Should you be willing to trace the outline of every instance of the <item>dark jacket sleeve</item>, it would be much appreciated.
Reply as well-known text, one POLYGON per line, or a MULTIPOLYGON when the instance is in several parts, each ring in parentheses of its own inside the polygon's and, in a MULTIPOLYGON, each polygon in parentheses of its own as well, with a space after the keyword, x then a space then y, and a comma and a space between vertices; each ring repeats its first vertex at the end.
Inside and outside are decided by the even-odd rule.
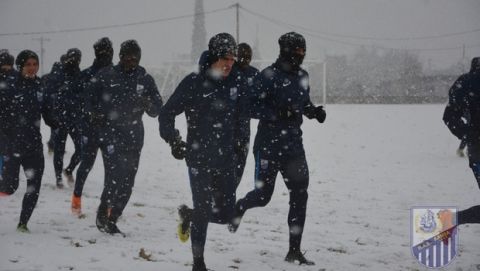
POLYGON ((152 117, 156 117, 159 115, 163 102, 158 90, 155 82, 153 78, 149 75, 147 75, 145 84, 146 90, 146 96, 145 94, 143 105, 144 103, 144 109, 148 115, 152 117))
POLYGON ((11 109, 10 107, 11 103, 11 99, 10 94, 11 92, 9 88, 12 87, 11 82, 2 81, 0 85, 0 155, 8 153, 8 139, 6 134, 6 130, 10 128, 11 122, 9 117, 11 109))
POLYGON ((97 110, 99 101, 98 98, 98 94, 101 93, 102 87, 103 77, 101 73, 97 73, 88 83, 84 84, 84 89, 81 94, 84 105, 84 113, 87 120, 92 121, 97 121, 97 122, 101 120, 103 116, 100 116, 100 114, 97 110))
POLYGON ((159 124, 160 136, 168 143, 173 142, 178 135, 175 129, 175 117, 185 111, 187 107, 191 101, 192 97, 193 80, 194 80, 191 75, 183 79, 177 87, 171 96, 162 108, 161 108, 159 116, 159 124))
POLYGON ((308 96, 308 98, 304 106, 303 114, 307 117, 307 118, 312 119, 317 117, 317 110, 315 105, 311 102, 310 95, 310 87, 309 85, 307 90, 308 96))
POLYGON ((239 91, 238 102, 237 107, 235 111, 235 120, 234 135, 237 140, 237 144, 244 145, 248 143, 250 138, 250 125, 249 102, 249 97, 248 93, 249 89, 248 84, 246 80, 242 80, 240 85, 239 91))
POLYGON ((457 138, 462 139, 467 133, 468 126, 463 120, 464 113, 467 108, 468 104, 468 95, 465 84, 467 83, 465 76, 461 76, 452 86, 449 91, 449 101, 445 109, 443 116, 443 120, 449 129, 457 138))
POLYGON ((0 91, 0 155, 5 154, 7 151, 7 146, 8 146, 7 142, 7 138, 5 134, 4 130, 7 126, 6 115, 7 114, 6 109, 7 111, 6 97, 0 91))
POLYGON ((51 105, 50 97, 46 92, 43 82, 42 83, 40 94, 43 96, 39 98, 39 101, 41 110, 41 114, 44 121, 47 125, 54 129, 58 127, 58 125, 56 124, 51 105))
POLYGON ((260 72, 254 79, 253 87, 249 94, 249 114, 251 118, 262 120, 272 121, 278 119, 278 112, 276 112, 276 108, 273 108, 271 99, 272 97, 273 81, 266 76, 265 71, 260 72))
POLYGON ((60 123, 59 116, 56 115, 56 109, 58 95, 57 90, 59 86, 58 79, 58 75, 50 73, 42 78, 41 86, 42 90, 43 99, 42 103, 42 116, 47 124, 48 125, 53 128, 59 127, 60 123))
MULTIPOLYGON (((319 109, 313 104, 310 98, 310 86, 308 85, 306 92, 307 92, 308 96, 303 109, 303 115, 305 115, 308 119, 312 119, 317 118, 318 112, 319 109)), ((306 78, 309 78, 308 74, 305 70, 306 78)))

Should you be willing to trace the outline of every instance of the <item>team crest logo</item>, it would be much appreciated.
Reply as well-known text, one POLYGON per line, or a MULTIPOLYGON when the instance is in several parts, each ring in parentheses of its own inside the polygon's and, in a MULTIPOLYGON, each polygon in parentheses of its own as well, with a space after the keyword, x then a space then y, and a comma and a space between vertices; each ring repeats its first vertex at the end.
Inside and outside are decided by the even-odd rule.
POLYGON ((268 160, 262 159, 260 159, 260 163, 261 169, 265 169, 264 170, 268 168, 268 160))
POLYGON ((453 207, 416 207, 411 209, 411 213, 412 217, 411 226, 412 231, 411 244, 413 256, 422 264, 430 268, 438 268, 443 267, 450 263, 457 255, 458 233, 456 218, 457 209, 453 207))
POLYGON ((136 90, 138 94, 142 94, 144 91, 144 85, 138 84, 137 83, 136 90))
POLYGON ((231 87, 233 88, 230 88, 230 98, 233 100, 237 99, 238 91, 239 90, 235 87, 231 87))
POLYGON ((107 153, 110 155, 114 153, 115 151, 114 145, 108 145, 107 148, 107 153))

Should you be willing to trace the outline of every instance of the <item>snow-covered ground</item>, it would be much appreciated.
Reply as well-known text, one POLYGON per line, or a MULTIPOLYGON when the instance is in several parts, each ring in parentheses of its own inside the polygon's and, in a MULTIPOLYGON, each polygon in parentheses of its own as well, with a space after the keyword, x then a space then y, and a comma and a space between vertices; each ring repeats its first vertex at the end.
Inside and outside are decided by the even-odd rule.
MULTIPOLYGON (((268 206, 248 211, 237 233, 230 234, 225 226, 210 224, 206 249, 206 261, 209 268, 215 270, 423 270, 410 253, 410 210, 412 206, 451 205, 463 208, 480 203, 480 193, 466 160, 455 155, 458 142, 441 122, 444 105, 328 105, 327 110, 327 122, 323 125, 307 120, 304 125, 304 139, 310 171, 309 205, 302 247, 308 257, 317 263, 312 268, 283 262, 288 248, 288 232, 286 220, 288 208, 288 193, 279 176, 273 199, 268 206)), ((191 270, 190 242, 181 244, 176 237, 176 207, 183 203, 191 204, 190 191, 185 163, 172 158, 168 146, 159 138, 157 120, 145 117, 146 137, 140 167, 132 197, 119 223, 119 228, 129 235, 125 238, 102 234, 96 229, 94 221, 103 182, 103 171, 100 157, 86 184, 83 200, 84 219, 75 218, 70 213, 71 188, 55 190, 52 157, 46 153, 46 168, 38 205, 29 223, 30 234, 17 233, 15 229, 25 188, 23 173, 20 187, 16 194, 7 198, 0 198, 0 270, 191 270), (150 262, 138 256, 142 247, 152 257, 150 262)), ((480 270, 480 224, 460 227, 459 256, 445 270, 480 270)), ((253 157, 250 152, 246 171, 237 194, 243 197, 253 186, 253 157)), ((179 118, 178 123, 185 127, 184 118, 179 118)), ((44 125, 44 142, 48 134, 44 125)), ((72 153, 71 143, 67 157, 72 153)))

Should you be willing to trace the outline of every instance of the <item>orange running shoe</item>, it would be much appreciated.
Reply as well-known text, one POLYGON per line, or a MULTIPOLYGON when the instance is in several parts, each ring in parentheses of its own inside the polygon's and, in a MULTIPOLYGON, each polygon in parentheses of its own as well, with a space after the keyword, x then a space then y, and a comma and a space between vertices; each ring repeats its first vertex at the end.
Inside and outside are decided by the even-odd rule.
POLYGON ((71 210, 73 215, 80 216, 81 214, 81 197, 78 197, 74 195, 72 195, 71 206, 71 210))

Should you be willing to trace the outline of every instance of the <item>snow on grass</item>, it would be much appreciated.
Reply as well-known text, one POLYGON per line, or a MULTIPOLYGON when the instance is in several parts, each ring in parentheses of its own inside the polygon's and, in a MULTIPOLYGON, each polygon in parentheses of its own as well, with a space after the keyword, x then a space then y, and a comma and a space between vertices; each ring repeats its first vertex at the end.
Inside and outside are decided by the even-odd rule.
MULTIPOLYGON (((302 248, 308 258, 316 262, 315 266, 300 266, 284 262, 288 246, 288 192, 279 176, 274 194, 268 207, 252 209, 247 212, 237 233, 231 235, 223 225, 210 224, 205 254, 207 266, 214 270, 425 270, 412 256, 410 250, 410 208, 414 206, 449 205, 457 206, 461 209, 480 203, 480 192, 465 158, 459 158, 454 154, 459 142, 452 136, 441 121, 444 105, 328 105, 327 109, 327 122, 322 125, 307 119, 303 125, 304 140, 310 172, 309 200, 302 248)), ((52 157, 46 153, 46 168, 38 205, 29 223, 31 234, 20 234, 15 231, 23 195, 26 188, 23 173, 19 190, 12 196, 0 199, 0 270, 191 270, 190 241, 182 245, 176 237, 177 216, 176 207, 184 202, 191 206, 191 196, 185 163, 172 158, 168 145, 159 138, 157 120, 145 117, 146 138, 133 195, 117 226, 128 234, 126 238, 105 235, 96 229, 94 220, 103 183, 103 169, 100 155, 85 185, 83 202, 84 219, 78 219, 70 214, 71 188, 55 189, 52 157)), ((480 270, 480 224, 460 227, 459 256, 445 270, 480 270)), ((237 194, 242 198, 253 186, 254 160, 250 152, 245 173, 237 194)), ((185 120, 180 116, 177 120, 185 138, 185 120)), ((49 135, 48 129, 43 125, 44 142, 49 135)), ((67 158, 73 153, 69 142, 67 158)), ((256 131, 253 121, 252 134, 256 131)))

